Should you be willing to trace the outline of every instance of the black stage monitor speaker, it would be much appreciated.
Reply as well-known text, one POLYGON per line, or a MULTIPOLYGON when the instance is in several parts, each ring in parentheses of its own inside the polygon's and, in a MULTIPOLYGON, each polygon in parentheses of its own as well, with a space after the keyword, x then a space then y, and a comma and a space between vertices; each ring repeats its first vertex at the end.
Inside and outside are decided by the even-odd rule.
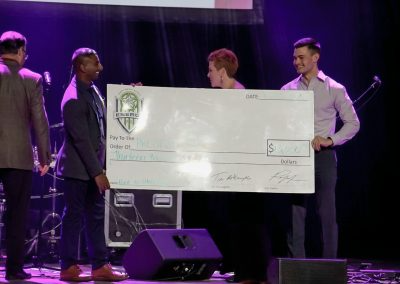
POLYGON ((123 265, 130 278, 144 280, 200 280, 209 279, 218 268, 222 260, 222 256, 206 229, 147 229, 138 234, 126 252, 123 258, 123 265))
POLYGON ((273 261, 272 261, 268 270, 269 281, 274 284, 347 284, 347 261, 344 259, 301 259, 279 258, 273 261))

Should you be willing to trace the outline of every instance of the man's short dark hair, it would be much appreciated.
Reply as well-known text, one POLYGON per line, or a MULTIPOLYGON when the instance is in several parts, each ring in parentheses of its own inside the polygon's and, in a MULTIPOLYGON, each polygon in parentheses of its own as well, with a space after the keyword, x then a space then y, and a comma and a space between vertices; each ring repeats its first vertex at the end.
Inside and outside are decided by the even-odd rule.
POLYGON ((321 52, 321 46, 319 42, 313 38, 307 37, 308 38, 304 38, 300 39, 294 43, 294 48, 300 48, 305 46, 309 48, 313 53, 313 54, 316 53, 320 54, 321 52))
POLYGON ((17 54, 19 48, 26 46, 27 42, 26 38, 21 34, 17 32, 13 31, 7 31, 2 34, 0 38, 0 55, 5 54, 17 54))
POLYGON ((84 58, 86 57, 90 57, 92 55, 96 55, 97 57, 97 53, 94 49, 83 47, 85 48, 80 48, 76 50, 75 51, 72 56, 72 64, 75 71, 79 68, 80 64, 82 64, 84 58))

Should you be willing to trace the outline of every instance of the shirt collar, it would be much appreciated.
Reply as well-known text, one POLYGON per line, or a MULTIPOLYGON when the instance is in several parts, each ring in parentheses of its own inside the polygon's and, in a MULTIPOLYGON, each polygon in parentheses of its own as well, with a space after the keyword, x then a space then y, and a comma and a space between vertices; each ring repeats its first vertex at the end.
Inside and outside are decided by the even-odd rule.
POLYGON ((76 76, 76 74, 73 78, 73 81, 75 81, 76 86, 79 90, 89 92, 89 90, 93 85, 93 83, 88 84, 79 80, 76 76))
POLYGON ((15 66, 19 66, 20 68, 20 64, 16 61, 12 59, 5 58, 1 58, 0 56, 0 62, 9 66, 13 65, 15 66))
MULTIPOLYGON (((317 75, 316 78, 324 83, 327 78, 327 77, 323 72, 322 70, 319 70, 317 75)), ((303 82, 304 82, 303 79, 303 75, 299 75, 295 80, 296 80, 296 83, 303 82)))
POLYGON ((322 72, 324 71, 320 70, 319 71, 317 75, 317 78, 322 81, 323 81, 324 83, 327 78, 327 76, 322 72))

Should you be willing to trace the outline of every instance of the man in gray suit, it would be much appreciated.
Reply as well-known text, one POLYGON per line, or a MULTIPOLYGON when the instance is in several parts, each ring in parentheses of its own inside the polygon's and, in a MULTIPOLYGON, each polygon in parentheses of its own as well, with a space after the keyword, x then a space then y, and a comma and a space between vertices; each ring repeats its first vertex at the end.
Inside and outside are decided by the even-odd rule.
POLYGON ((48 172, 51 155, 49 133, 49 128, 46 111, 45 111, 41 76, 23 67, 27 58, 26 49, 27 42, 25 37, 19 33, 13 31, 9 31, 2 34, 0 41, 0 162, 0 180, 3 184, 7 208, 5 216, 6 240, 6 250, 7 254, 6 267, 6 280, 27 279, 32 276, 23 270, 24 258, 24 249, 27 215, 29 207, 32 180, 33 158, 31 135, 31 125, 34 131, 38 151, 39 169, 42 176, 48 172))

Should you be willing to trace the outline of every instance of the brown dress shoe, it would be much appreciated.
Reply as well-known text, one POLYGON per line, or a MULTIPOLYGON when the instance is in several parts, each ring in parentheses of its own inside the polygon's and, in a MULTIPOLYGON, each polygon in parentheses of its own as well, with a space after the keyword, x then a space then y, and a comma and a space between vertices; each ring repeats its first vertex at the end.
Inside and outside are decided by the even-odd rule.
POLYGON ((61 270, 60 275, 60 279, 61 281, 78 282, 85 282, 93 280, 91 279, 93 278, 89 275, 85 275, 81 269, 78 265, 72 265, 67 269, 61 270))
POLYGON ((128 278, 128 275, 124 273, 114 272, 110 264, 106 264, 101 267, 92 271, 91 276, 92 274, 92 280, 95 281, 111 281, 111 282, 124 280, 128 278))

